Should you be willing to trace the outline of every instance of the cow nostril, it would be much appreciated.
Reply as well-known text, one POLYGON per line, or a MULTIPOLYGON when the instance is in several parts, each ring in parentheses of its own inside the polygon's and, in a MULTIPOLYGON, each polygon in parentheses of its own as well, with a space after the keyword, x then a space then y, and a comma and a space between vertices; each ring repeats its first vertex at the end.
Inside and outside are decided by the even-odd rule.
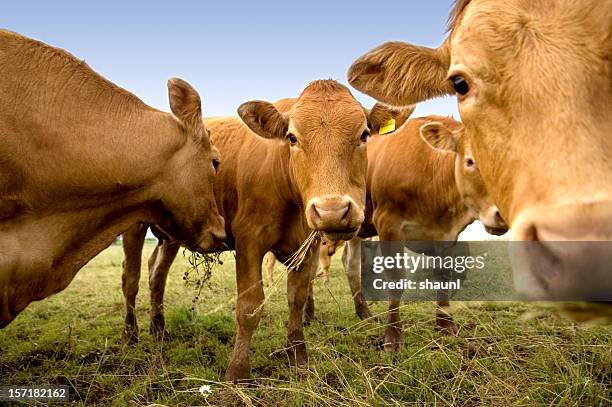
POLYGON ((314 221, 319 221, 321 220, 321 216, 317 208, 316 204, 313 204, 311 207, 311 214, 314 221))
POLYGON ((342 220, 346 220, 349 216, 351 207, 351 202, 349 201, 344 210, 344 212, 342 216, 342 220))
POLYGON ((526 229, 524 239, 522 240, 531 241, 539 241, 537 228, 535 224, 532 224, 526 229))

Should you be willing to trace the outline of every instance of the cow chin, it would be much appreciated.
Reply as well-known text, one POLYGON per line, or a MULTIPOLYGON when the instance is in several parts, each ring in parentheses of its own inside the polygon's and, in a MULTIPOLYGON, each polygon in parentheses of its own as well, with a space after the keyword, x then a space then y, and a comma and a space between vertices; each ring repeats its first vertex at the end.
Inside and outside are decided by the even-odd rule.
POLYGON ((358 229, 358 228, 353 231, 343 232, 321 232, 323 233, 323 237, 329 241, 335 242, 340 241, 346 241, 350 240, 356 236, 358 229))
POLYGON ((492 235, 499 236, 504 234, 508 231, 508 227, 506 223, 500 214, 498 208, 495 206, 491 206, 485 210, 480 213, 479 219, 483 224, 485 228, 486 232, 492 235))
POLYGON ((485 224, 485 229, 487 233, 495 236, 499 236, 503 235, 508 232, 509 229, 506 227, 494 227, 486 226, 485 224))

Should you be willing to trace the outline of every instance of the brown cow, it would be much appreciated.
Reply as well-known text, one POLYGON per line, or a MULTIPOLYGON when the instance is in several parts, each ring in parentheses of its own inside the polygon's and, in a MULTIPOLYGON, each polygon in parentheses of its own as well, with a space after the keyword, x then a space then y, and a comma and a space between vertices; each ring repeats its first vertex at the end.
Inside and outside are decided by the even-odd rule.
MULTIPOLYGON (((473 157, 469 140, 465 135, 463 125, 451 118, 440 116, 428 116, 409 120, 405 125, 392 135, 372 137, 368 144, 368 162, 366 218, 359 234, 361 238, 378 235, 381 241, 436 241, 453 242, 468 225, 478 218, 490 234, 504 234, 507 228, 488 192, 479 173, 479 169, 473 157)), ((358 316, 370 316, 366 302, 360 292, 360 237, 349 241, 343 255, 343 261, 353 295, 358 316)), ((399 300, 394 299, 390 304, 388 323, 385 330, 385 349, 389 351, 395 350, 401 340, 401 331, 399 313, 399 300)), ((447 311, 449 297, 444 293, 439 293, 436 326, 452 334, 458 331, 447 311)))
MULTIPOLYGON (((259 322, 264 295, 261 272, 262 260, 266 252, 272 251, 279 260, 286 261, 301 245, 312 231, 318 231, 331 241, 351 239, 357 232, 363 220, 367 161, 366 142, 371 132, 377 132, 380 126, 402 111, 377 106, 368 112, 353 97, 346 87, 332 80, 312 81, 297 98, 280 101, 276 106, 264 101, 247 102, 238 109, 240 118, 216 118, 205 121, 212 134, 212 138, 224 158, 215 185, 215 194, 219 208, 225 219, 228 236, 228 248, 235 248, 238 295, 236 307, 237 330, 234 349, 226 375, 226 380, 237 380, 250 377, 249 349, 252 336, 259 322)), ((289 309, 288 334, 290 362, 302 366, 307 360, 303 329, 303 311, 313 270, 313 253, 319 241, 313 241, 303 262, 289 272, 287 285, 289 309)), ((164 280, 172 259, 162 245, 154 262, 160 266, 154 273, 164 280)))
MULTIPOLYGON (((384 44, 358 59, 349 69, 349 81, 356 88, 378 99, 394 105, 406 105, 443 94, 456 93, 462 119, 473 142, 473 151, 483 178, 503 217, 510 222, 514 239, 539 242, 528 247, 526 267, 514 269, 515 283, 518 290, 534 298, 569 295, 577 287, 596 296, 612 294, 612 282, 608 266, 583 272, 570 265, 588 261, 592 251, 588 249, 559 251, 553 241, 592 241, 612 239, 612 74, 612 0, 560 0, 541 2, 522 0, 461 0, 456 3, 450 19, 448 39, 437 50, 398 42, 384 44)), ((597 244, 584 244, 595 249, 597 244)))
POLYGON ((180 79, 171 79, 168 83, 170 105, 174 115, 154 110, 130 93, 99 76, 84 63, 66 52, 8 31, 0 30, 0 235, 0 327, 6 326, 32 301, 43 299, 64 289, 82 266, 111 243, 115 237, 137 222, 159 223, 166 231, 198 251, 208 250, 224 237, 223 222, 217 211, 212 186, 218 152, 213 148, 201 119, 200 97, 192 87, 180 79))

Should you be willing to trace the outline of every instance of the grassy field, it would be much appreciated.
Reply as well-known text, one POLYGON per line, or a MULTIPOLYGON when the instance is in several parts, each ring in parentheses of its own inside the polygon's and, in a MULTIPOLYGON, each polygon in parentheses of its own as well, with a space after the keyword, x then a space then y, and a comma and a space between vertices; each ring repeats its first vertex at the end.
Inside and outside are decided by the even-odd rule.
MULTIPOLYGON (((612 404, 612 327, 581 327, 554 316, 545 308, 522 303, 464 303, 455 307, 453 315, 462 328, 458 337, 447 337, 433 331, 434 308, 432 303, 407 303, 403 309, 405 342, 397 354, 387 354, 382 349, 383 330, 380 315, 374 321, 360 322, 354 314, 348 287, 337 256, 333 262, 328 286, 318 279, 315 292, 317 320, 305 330, 311 356, 309 370, 289 369, 286 358, 274 352, 285 345, 287 310, 284 283, 276 289, 266 288, 266 294, 270 296, 252 346, 253 383, 239 386, 222 383, 222 377, 231 352, 235 329, 233 320, 234 288, 234 261, 231 253, 223 255, 224 264, 215 271, 210 288, 204 288, 193 310, 194 288, 185 285, 182 276, 188 265, 181 255, 170 273, 166 299, 166 317, 171 336, 165 343, 156 343, 148 333, 148 300, 147 273, 144 269, 137 307, 140 329, 140 344, 135 348, 123 347, 121 339, 124 312, 121 288, 121 247, 114 244, 84 268, 66 291, 44 301, 33 304, 0 333, 0 385, 35 385, 65 384, 71 387, 71 399, 75 405, 275 405, 370 406, 398 405, 521 406, 560 405, 593 406, 612 404), (204 397, 197 390, 206 383, 213 392, 204 397)), ((383 314, 386 307, 384 303, 372 303, 372 312, 383 314)), ((154 247, 147 243, 146 254, 154 247)), ((277 264, 277 277, 283 275, 277 264)))

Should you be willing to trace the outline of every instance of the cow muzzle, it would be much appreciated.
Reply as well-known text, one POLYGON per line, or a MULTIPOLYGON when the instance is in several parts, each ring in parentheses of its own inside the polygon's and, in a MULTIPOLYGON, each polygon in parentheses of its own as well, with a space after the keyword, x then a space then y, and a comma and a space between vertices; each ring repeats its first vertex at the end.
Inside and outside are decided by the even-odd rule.
POLYGON ((222 250, 225 248, 226 236, 224 220, 220 215, 216 215, 210 225, 207 226, 202 233, 199 240, 194 246, 192 250, 202 253, 211 252, 222 250))
POLYGON ((512 263, 514 271, 515 288, 529 299, 580 301, 612 301, 612 202, 597 202, 599 203, 577 204, 531 211, 519 217, 513 226, 513 239, 522 241, 512 243, 512 263))
POLYGON ((364 219, 364 215, 363 211, 350 197, 346 196, 329 195, 329 196, 316 197, 311 199, 306 206, 306 218, 310 228, 324 233, 325 238, 332 241, 349 240, 356 234, 364 219))
POLYGON ((483 211, 479 217, 479 219, 484 226, 487 233, 498 236, 504 234, 508 231, 508 227, 496 206, 492 206, 483 211))

